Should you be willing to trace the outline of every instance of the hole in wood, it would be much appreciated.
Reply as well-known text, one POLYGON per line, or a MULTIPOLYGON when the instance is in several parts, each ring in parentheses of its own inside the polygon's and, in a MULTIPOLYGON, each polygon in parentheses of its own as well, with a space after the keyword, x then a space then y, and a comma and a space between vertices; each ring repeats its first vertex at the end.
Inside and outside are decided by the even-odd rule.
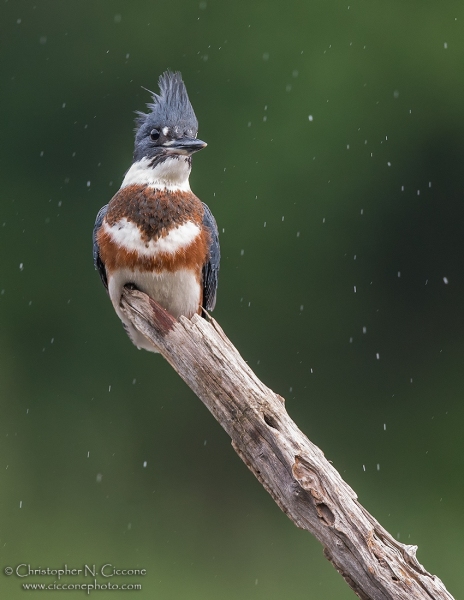
POLYGON ((277 422, 272 415, 265 413, 264 412, 263 416, 265 423, 270 427, 277 430, 279 429, 278 426, 277 422))
POLYGON ((334 515, 328 506, 324 503, 317 503, 316 505, 316 509, 320 518, 324 521, 327 525, 332 526, 334 525, 335 519, 334 515))

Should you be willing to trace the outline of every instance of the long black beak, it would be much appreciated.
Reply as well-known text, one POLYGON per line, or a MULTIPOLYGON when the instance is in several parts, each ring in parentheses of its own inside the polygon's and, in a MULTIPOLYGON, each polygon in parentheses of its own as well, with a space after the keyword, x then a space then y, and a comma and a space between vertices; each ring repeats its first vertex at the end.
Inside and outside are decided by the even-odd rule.
POLYGON ((206 147, 208 145, 203 141, 195 138, 183 137, 184 138, 177 139, 163 146, 168 150, 168 153, 189 155, 194 153, 206 147))

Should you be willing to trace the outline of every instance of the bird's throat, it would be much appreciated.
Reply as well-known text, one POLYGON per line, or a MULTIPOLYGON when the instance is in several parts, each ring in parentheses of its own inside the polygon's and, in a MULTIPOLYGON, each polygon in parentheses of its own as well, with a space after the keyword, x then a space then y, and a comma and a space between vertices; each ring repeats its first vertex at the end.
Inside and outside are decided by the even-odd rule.
POLYGON ((157 159, 149 158, 145 157, 138 161, 134 162, 126 174, 120 189, 130 185, 146 185, 154 189, 173 191, 190 191, 189 178, 191 167, 191 162, 189 157, 179 156, 164 156, 157 159))

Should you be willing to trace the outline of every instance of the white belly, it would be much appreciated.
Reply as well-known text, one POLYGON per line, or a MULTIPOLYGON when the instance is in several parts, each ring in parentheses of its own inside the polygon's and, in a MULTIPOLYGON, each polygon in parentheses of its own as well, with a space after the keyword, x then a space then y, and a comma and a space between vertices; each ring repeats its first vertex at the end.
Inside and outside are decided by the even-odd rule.
POLYGON ((126 284, 131 283, 148 295, 166 309, 175 318, 184 315, 190 318, 197 312, 200 304, 201 291, 200 286, 193 272, 187 269, 182 269, 173 273, 166 271, 159 273, 135 271, 128 269, 121 269, 110 275, 108 282, 108 291, 115 310, 118 315, 125 325, 131 339, 138 348, 143 348, 154 352, 158 352, 146 338, 137 331, 130 323, 121 310, 120 301, 122 289, 126 284))

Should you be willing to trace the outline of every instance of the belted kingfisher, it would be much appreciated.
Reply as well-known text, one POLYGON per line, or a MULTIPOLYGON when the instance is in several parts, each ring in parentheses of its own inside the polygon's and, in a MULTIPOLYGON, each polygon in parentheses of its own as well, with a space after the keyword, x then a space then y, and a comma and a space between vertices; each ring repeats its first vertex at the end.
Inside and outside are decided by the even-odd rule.
POLYGON ((160 94, 153 93, 153 103, 147 104, 148 114, 137 112, 135 143, 132 165, 125 176, 120 189, 106 206, 101 208, 97 216, 93 232, 93 252, 94 264, 108 293, 114 308, 132 341, 137 347, 156 352, 156 348, 134 328, 120 308, 120 302, 123 286, 130 285, 146 293, 176 318, 184 315, 189 318, 205 309, 211 311, 215 308, 220 256, 218 229, 210 209, 194 195, 189 186, 192 154, 205 147, 206 143, 197 138, 198 123, 180 73, 167 71, 159 77, 160 94))

